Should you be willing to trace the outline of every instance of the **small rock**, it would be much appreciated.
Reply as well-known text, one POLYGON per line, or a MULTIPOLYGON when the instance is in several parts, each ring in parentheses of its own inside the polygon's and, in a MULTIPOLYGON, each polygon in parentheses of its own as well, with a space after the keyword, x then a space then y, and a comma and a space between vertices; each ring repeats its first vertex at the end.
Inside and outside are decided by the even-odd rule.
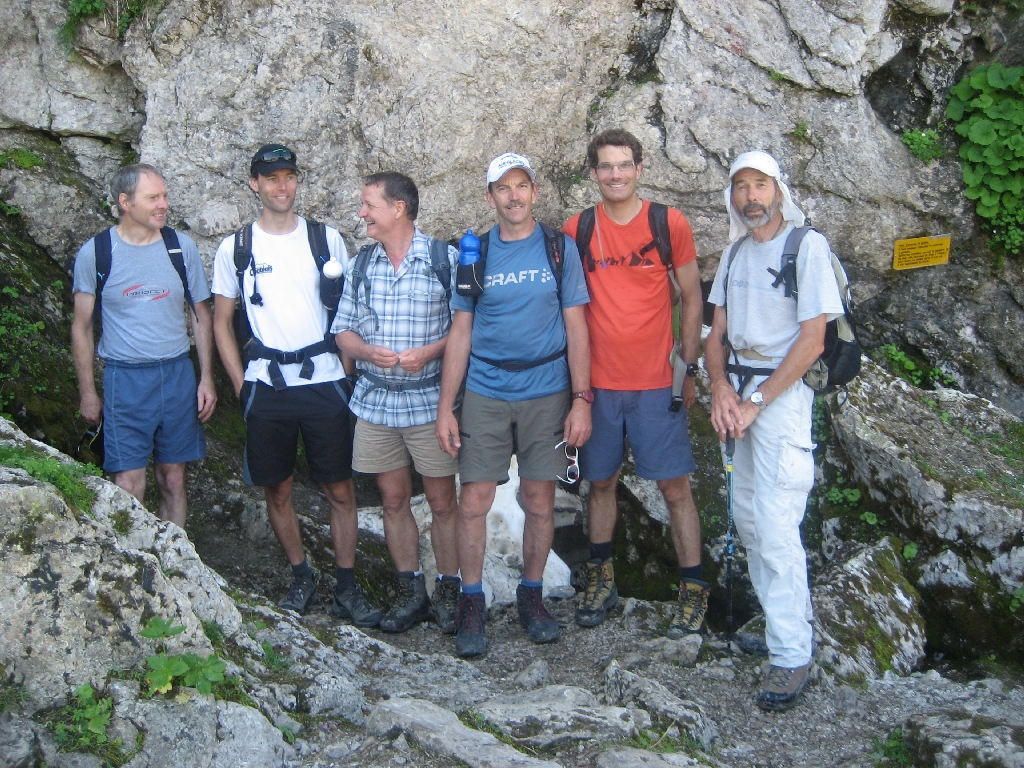
POLYGON ((519 686, 528 690, 551 684, 552 680, 547 662, 542 659, 538 659, 529 665, 516 677, 516 681, 519 686))

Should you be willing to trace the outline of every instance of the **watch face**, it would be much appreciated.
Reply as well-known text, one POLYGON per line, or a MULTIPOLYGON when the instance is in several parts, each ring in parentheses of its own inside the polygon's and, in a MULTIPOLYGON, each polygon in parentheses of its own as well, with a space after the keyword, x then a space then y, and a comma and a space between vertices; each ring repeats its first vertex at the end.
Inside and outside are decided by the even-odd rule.
POLYGON ((763 395, 760 391, 756 391, 752 393, 750 398, 751 402, 759 406, 763 406, 763 395))

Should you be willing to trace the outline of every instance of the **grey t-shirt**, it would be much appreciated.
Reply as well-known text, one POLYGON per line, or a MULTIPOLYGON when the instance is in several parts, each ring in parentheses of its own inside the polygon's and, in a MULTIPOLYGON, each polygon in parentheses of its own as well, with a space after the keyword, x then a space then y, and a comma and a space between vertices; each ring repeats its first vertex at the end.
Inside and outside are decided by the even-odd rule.
MULTIPOLYGON (((132 245, 119 238, 116 229, 111 229, 111 273, 104 287, 102 306, 102 333, 97 350, 99 357, 126 362, 150 362, 171 359, 187 352, 189 347, 183 284, 171 261, 162 238, 145 246, 132 245)), ((196 244, 188 236, 178 232, 191 294, 195 302, 206 301, 210 296, 208 281, 196 244)), ((80 249, 75 262, 73 291, 96 295, 95 241, 91 238, 80 249)))
MULTIPOLYGON (((803 239, 797 257, 798 300, 785 296, 783 286, 773 287, 774 277, 767 269, 779 271, 786 239, 793 226, 791 222, 769 242, 757 243, 751 236, 740 246, 729 270, 728 303, 728 337, 734 349, 750 349, 779 363, 799 336, 799 323, 826 314, 826 322, 841 316, 843 309, 826 239, 817 231, 809 231, 803 239)), ((723 283, 731 245, 724 250, 709 298, 710 303, 720 306, 726 305, 726 295, 723 283)))

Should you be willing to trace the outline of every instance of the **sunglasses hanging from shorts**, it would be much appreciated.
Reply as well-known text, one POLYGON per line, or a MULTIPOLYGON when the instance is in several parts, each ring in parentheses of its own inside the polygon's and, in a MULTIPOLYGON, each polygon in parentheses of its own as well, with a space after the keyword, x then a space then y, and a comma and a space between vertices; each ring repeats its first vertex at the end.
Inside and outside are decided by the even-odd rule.
POLYGON ((81 453, 84 448, 90 451, 102 464, 104 460, 104 451, 103 422, 101 418, 99 423, 90 427, 83 435, 76 450, 76 458, 81 453))
POLYGON ((556 444, 555 451, 564 448, 564 454, 569 463, 566 469, 564 477, 556 473, 556 479, 570 485, 577 483, 580 478, 580 472, 578 454, 578 448, 570 445, 564 440, 556 444))

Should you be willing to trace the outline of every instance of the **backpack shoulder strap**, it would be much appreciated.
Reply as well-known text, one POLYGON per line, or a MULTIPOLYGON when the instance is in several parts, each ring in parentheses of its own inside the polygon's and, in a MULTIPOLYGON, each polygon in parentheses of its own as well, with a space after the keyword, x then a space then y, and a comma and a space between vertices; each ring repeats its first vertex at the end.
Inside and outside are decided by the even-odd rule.
POLYGON ((748 233, 737 240, 732 244, 726 257, 726 269, 723 278, 725 297, 726 295, 726 303, 723 303, 723 308, 727 307, 727 299, 729 271, 736 254, 744 241, 751 236, 748 233))
POLYGON ((183 286, 185 299, 193 315, 197 317, 195 305, 190 289, 181 246, 175 230, 170 227, 162 227, 161 234, 172 265, 179 276, 183 286))
POLYGON ((595 228, 596 208, 592 206, 582 211, 578 220, 576 243, 583 263, 588 271, 592 272, 597 267, 590 248, 590 242, 595 228))
POLYGON ((451 286, 451 263, 448 254, 449 245, 447 241, 430 237, 429 242, 429 250, 431 270, 444 288, 446 295, 446 300, 450 301, 452 293, 451 286))
POLYGON ((93 237, 95 256, 96 289, 93 316, 94 323, 99 322, 101 318, 102 293, 110 273, 112 262, 112 249, 111 228, 107 228, 93 237))
POLYGON ((560 306, 562 301, 562 280, 564 269, 565 235, 559 230, 554 230, 542 222, 538 222, 544 235, 546 252, 550 268, 555 278, 557 295, 560 306))
POLYGON ((235 234, 234 251, 234 263, 239 286, 239 295, 241 296, 243 289, 243 279, 244 273, 252 261, 253 257, 251 248, 252 232, 252 224, 250 223, 238 229, 235 234))
POLYGON ((366 284, 367 302, 369 302, 369 286, 366 277, 366 269, 370 255, 376 244, 366 244, 361 247, 353 261, 349 273, 349 277, 352 287, 353 300, 358 301, 358 295, 359 289, 362 284, 366 284))
POLYGON ((773 287, 784 286, 784 296, 796 299, 798 295, 796 265, 797 257, 801 243, 806 235, 813 227, 805 226, 794 228, 787 237, 782 256, 780 270, 777 274, 773 287))
POLYGON ((671 273, 673 269, 672 247, 668 221, 668 206, 659 203, 649 202, 649 226, 654 240, 654 244, 665 267, 671 273))
POLYGON ((311 252, 317 264, 318 269, 322 274, 324 265, 329 261, 331 256, 326 236, 326 226, 324 223, 310 219, 306 219, 307 227, 307 233, 311 252))
MULTIPOLYGON (((486 259, 489 247, 491 228, 479 236, 480 242, 479 261, 478 259, 479 269, 479 273, 482 277, 485 273, 486 265, 486 259)), ((471 297, 475 308, 478 297, 471 297)))

